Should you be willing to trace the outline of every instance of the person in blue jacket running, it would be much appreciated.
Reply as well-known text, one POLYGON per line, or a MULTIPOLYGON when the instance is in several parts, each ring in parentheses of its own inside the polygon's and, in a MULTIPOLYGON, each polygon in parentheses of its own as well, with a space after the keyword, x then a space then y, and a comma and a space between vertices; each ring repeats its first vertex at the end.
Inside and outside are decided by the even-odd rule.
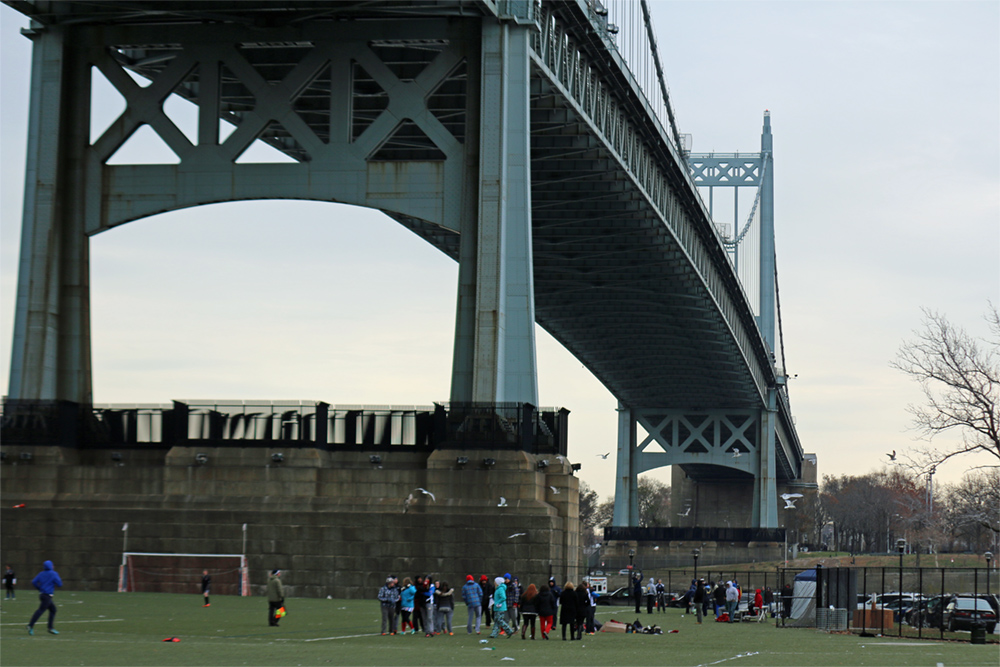
POLYGON ((33 615, 27 627, 28 633, 34 635, 33 628, 36 622, 47 609, 49 611, 48 626, 48 632, 52 634, 60 634, 54 627, 54 620, 57 610, 53 600, 54 587, 62 587, 62 581, 59 575, 54 569, 53 561, 47 560, 43 563, 43 569, 32 581, 32 585, 39 590, 40 605, 33 615))

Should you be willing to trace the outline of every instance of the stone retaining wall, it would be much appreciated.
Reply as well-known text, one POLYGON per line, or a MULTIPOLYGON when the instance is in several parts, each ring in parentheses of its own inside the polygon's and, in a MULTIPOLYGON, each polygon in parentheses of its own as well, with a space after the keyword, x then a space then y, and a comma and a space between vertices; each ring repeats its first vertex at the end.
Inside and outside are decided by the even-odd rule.
POLYGON ((53 560, 70 590, 116 590, 127 521, 129 551, 180 553, 241 553, 244 523, 248 524, 246 548, 253 594, 262 594, 268 570, 279 567, 292 596, 373 597, 389 572, 402 577, 429 573, 460 587, 467 575, 515 573, 522 582, 542 583, 554 574, 559 580, 579 578, 578 483, 567 461, 552 460, 544 470, 537 467, 537 457, 523 452, 438 450, 432 453, 382 452, 380 465, 371 464, 368 453, 333 453, 313 449, 281 450, 285 461, 273 463, 272 450, 255 448, 173 449, 166 451, 123 451, 121 462, 112 461, 110 451, 82 451, 51 447, 16 448, 0 468, 2 561, 12 564, 26 582, 45 559, 53 560), (194 460, 197 453, 207 454, 208 462, 201 465, 194 460), (497 460, 489 469, 481 463, 486 456, 497 460), (33 453, 30 462, 20 459, 21 450, 33 453), (415 490, 420 487, 433 492, 435 499, 415 490), (457 465, 458 456, 469 457, 469 464, 457 465), (507 506, 497 507, 503 495, 507 506))

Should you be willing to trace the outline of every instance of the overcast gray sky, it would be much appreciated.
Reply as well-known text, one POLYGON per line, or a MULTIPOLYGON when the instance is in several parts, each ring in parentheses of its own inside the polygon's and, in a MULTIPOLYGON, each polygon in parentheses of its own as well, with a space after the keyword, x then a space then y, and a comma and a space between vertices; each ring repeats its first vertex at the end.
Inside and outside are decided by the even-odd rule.
MULTIPOLYGON (((903 339, 920 326, 921 306, 937 310, 975 334, 985 335, 986 302, 1000 300, 1000 2, 680 2, 654 1, 651 9, 680 130, 693 135, 694 152, 758 151, 763 111, 770 109, 774 134, 776 238, 785 341, 792 405, 804 449, 818 454, 820 474, 859 474, 885 465, 885 452, 913 444, 906 405, 922 399, 918 388, 888 365, 903 339)), ((332 403, 421 404, 448 399, 458 265, 379 213, 341 205, 286 201, 235 203, 174 212, 129 224, 91 239, 94 388, 97 402, 164 402, 183 398, 324 400, 332 403)), ((0 9, 0 147, 2 153, 0 197, 0 375, 6 382, 9 366, 24 167, 30 44, 18 34, 22 16, 5 6, 0 9)), ((584 464, 579 476, 606 498, 614 492, 614 466, 595 457, 616 448, 616 400, 578 363, 539 329, 540 403, 570 408, 570 459, 584 464)), ((970 463, 950 463, 937 479, 956 480, 970 463)), ((650 474, 669 482, 668 468, 650 474)))

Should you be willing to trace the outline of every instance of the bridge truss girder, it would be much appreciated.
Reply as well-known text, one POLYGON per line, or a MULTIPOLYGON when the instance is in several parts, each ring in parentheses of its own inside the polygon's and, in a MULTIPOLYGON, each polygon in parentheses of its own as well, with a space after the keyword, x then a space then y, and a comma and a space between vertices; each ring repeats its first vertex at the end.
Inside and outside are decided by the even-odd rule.
MULTIPOLYGON (((531 231, 528 27, 495 18, 486 2, 480 16, 459 2, 409 11, 455 10, 467 18, 426 16, 417 19, 306 22, 263 27, 234 21, 214 24, 196 11, 155 24, 139 21, 96 25, 115 15, 115 3, 97 3, 97 17, 33 15, 53 22, 35 27, 26 198, 9 397, 25 399, 55 399, 92 404, 89 309, 89 237, 133 220, 171 210, 223 201, 290 198, 340 202, 381 209, 460 260, 456 331, 451 401, 538 403, 535 358, 531 231), (178 158, 177 164, 113 165, 107 161, 143 126, 150 128, 178 158), (97 139, 89 141, 92 72, 99 71, 123 97, 126 109, 97 139), (167 116, 162 103, 175 93, 197 105, 197 132, 190 138, 167 116), (238 157, 257 139, 297 160, 289 164, 241 164, 238 157), (220 135, 220 118, 236 126, 229 136, 220 135), (127 70, 151 79, 148 86, 137 84, 127 70)), ((357 9, 346 3, 329 3, 328 9, 357 9)), ((393 3, 375 3, 375 14, 393 3)), ((245 5, 250 15, 264 5, 245 5)))

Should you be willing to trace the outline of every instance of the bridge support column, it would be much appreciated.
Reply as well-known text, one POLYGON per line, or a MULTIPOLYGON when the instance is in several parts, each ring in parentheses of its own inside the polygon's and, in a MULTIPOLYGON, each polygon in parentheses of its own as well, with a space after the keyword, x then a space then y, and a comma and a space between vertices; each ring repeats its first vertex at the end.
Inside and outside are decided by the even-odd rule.
POLYGON ((478 127, 478 176, 469 188, 477 194, 469 199, 462 222, 456 334, 451 397, 452 401, 497 402, 526 402, 538 406, 534 324, 534 296, 531 227, 529 115, 529 28, 487 19, 483 22, 478 127))
POLYGON ((639 526, 637 475, 636 422, 631 410, 619 401, 618 411, 619 421, 617 459, 617 470, 614 511, 612 525, 618 527, 639 526))
POLYGON ((754 479, 754 489, 752 525, 759 528, 777 528, 777 495, 775 438, 776 422, 778 416, 776 402, 776 389, 772 387, 768 393, 768 408, 761 411, 760 428, 759 469, 754 479))
POLYGON ((758 325, 772 355, 776 352, 776 292, 774 222, 773 140, 771 132, 769 112, 765 112, 761 141, 761 153, 763 161, 762 177, 760 187, 760 284, 759 288, 760 310, 758 325))
POLYGON ((83 151, 89 142, 90 79, 87 62, 76 50, 83 47, 66 28, 48 27, 34 34, 25 191, 10 380, 8 398, 30 400, 65 400, 85 404, 92 403, 89 282, 89 247, 85 227, 83 151))

